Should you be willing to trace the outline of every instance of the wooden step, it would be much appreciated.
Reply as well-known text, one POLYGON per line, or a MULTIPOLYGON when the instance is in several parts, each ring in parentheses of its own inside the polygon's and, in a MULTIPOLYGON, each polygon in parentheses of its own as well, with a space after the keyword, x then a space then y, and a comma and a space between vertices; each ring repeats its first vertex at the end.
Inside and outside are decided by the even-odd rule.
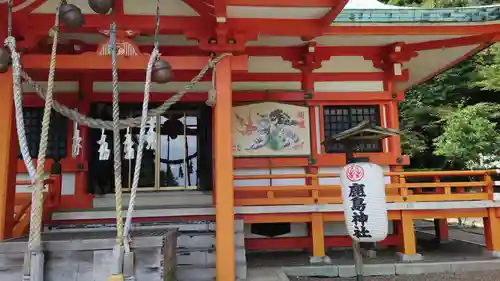
MULTIPOLYGON (((211 205, 213 201, 213 197, 211 192, 191 191, 183 191, 179 192, 138 192, 136 199, 136 207, 153 206, 164 206, 173 207, 189 205, 192 206, 202 206, 211 205)), ((95 195, 93 202, 93 208, 110 208, 115 206, 115 198, 114 194, 108 194, 106 195, 95 195)), ((122 197, 122 206, 128 207, 130 198, 130 194, 124 193, 122 197)))
MULTIPOLYGON (((134 212, 134 218, 149 218, 156 217, 161 218, 168 217, 207 216, 215 215, 215 207, 211 205, 198 206, 186 205, 184 206, 177 206, 173 207, 167 206, 138 206, 134 212)), ((116 218, 116 212, 114 207, 108 207, 104 208, 80 209, 58 211, 53 213, 51 219, 56 222, 58 221, 95 220, 111 220, 116 218)), ((124 206, 123 211, 127 210, 124 206)))

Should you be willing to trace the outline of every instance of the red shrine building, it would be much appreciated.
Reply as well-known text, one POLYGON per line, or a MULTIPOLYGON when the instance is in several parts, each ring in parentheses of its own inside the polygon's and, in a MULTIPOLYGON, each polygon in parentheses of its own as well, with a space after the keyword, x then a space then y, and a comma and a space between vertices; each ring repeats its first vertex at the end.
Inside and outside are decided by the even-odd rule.
MULTIPOLYGON (((338 173, 346 163, 345 148, 339 144, 323 145, 323 141, 364 121, 386 128, 399 129, 398 103, 405 99, 405 91, 441 73, 498 41, 500 26, 500 6, 436 9, 406 8, 385 5, 373 0, 159 0, 159 35, 155 37, 157 1, 116 0, 113 15, 97 15, 84 0, 70 0, 84 14, 85 24, 77 28, 61 27, 57 51, 54 95, 57 102, 93 118, 111 120, 112 83, 111 60, 107 51, 111 22, 116 21, 117 33, 120 114, 122 118, 140 116, 143 97, 146 65, 154 44, 158 42, 161 55, 172 66, 173 78, 169 83, 151 85, 150 108, 156 107, 184 88, 212 58, 224 53, 232 53, 217 63, 215 73, 208 73, 168 111, 155 117, 156 149, 145 149, 134 221, 136 227, 156 227, 164 223, 208 222, 216 252, 211 254, 210 271, 203 271, 220 281, 246 277, 246 252, 257 250, 310 249, 312 262, 325 260, 327 248, 351 246, 345 227, 338 173), (215 88, 215 97, 209 97, 208 92, 215 88)), ((383 167, 386 172, 386 189, 391 233, 381 245, 398 247, 403 260, 426 259, 417 253, 413 220, 433 218, 441 240, 447 238, 447 218, 484 218, 486 246, 490 254, 500 255, 500 201, 496 201, 490 171, 403 172, 411 160, 401 152, 399 136, 358 144, 355 154, 383 167), (440 182, 443 176, 469 176, 475 180, 467 182, 440 182)), ((112 156, 107 160, 99 159, 99 142, 103 132, 78 124, 54 110, 49 137, 44 223, 46 231, 83 231, 115 222, 112 156), (81 149, 77 155, 72 153, 74 134, 78 131, 81 138, 81 149)), ((28 230, 31 190, 27 172, 19 152, 14 119, 12 73, 8 69, 0 79, 0 239, 23 235, 28 230)), ((48 34, 55 22, 58 0, 14 0, 12 26, 23 68, 36 84, 47 87, 52 39, 48 34)), ((23 114, 30 155, 37 158, 44 101, 26 79, 23 83, 23 114)), ((135 160, 123 158, 122 173, 124 189, 130 190, 135 160)), ((0 2, 0 38, 7 37, 7 4, 0 2)), ((189 271, 180 267, 181 280, 192 280, 189 271)), ((188 265, 194 265, 189 253, 184 255, 188 265)), ((104 132, 111 145, 112 132, 104 132)), ((124 193, 125 206, 129 195, 124 193)))

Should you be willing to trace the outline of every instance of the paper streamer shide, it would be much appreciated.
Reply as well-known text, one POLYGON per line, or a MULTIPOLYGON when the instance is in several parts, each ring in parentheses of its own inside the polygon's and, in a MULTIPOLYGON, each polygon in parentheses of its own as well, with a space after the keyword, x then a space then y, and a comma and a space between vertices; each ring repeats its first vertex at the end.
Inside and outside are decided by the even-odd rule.
POLYGON ((348 165, 343 168, 340 176, 344 206, 345 221, 349 235, 355 240, 361 242, 378 242, 384 240, 388 234, 388 217, 385 188, 384 173, 382 168, 374 163, 353 163, 348 165))

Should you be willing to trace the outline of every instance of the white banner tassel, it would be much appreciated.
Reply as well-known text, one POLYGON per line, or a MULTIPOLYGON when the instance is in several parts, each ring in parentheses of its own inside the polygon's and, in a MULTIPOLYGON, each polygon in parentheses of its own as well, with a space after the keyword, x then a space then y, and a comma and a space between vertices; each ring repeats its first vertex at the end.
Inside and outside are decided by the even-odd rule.
POLYGON ((156 126, 156 117, 150 117, 147 122, 146 125, 147 130, 145 135, 146 149, 151 150, 156 150, 157 146, 157 133, 155 132, 156 126))
POLYGON ((99 147, 98 154, 99 152, 99 159, 100 161, 104 161, 109 160, 110 152, 109 146, 106 140, 107 135, 106 137, 105 130, 103 129, 101 129, 101 137, 99 141, 97 142, 100 146, 99 147))
POLYGON ((130 127, 126 129, 125 141, 123 142, 124 146, 124 159, 130 160, 135 158, 135 156, 134 143, 132 139, 132 135, 130 131, 130 127))
POLYGON ((79 125, 78 123, 74 121, 73 124, 73 130, 72 149, 72 157, 75 158, 80 155, 80 151, 82 147, 82 138, 80 135, 79 125))

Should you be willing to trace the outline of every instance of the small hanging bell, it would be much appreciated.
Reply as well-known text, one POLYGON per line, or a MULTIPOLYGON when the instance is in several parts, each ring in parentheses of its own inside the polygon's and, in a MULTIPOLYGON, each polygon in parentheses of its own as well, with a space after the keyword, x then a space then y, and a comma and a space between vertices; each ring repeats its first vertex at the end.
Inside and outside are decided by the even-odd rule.
POLYGON ((85 21, 84 22, 84 17, 81 10, 76 5, 72 4, 64 4, 60 6, 59 11, 59 20, 63 23, 65 27, 72 28, 78 28, 82 27, 85 21))
POLYGON ((170 82, 172 79, 172 69, 169 63, 165 61, 161 60, 157 60, 154 64, 152 70, 152 79, 154 82, 162 84, 170 82))
POLYGON ((110 11, 114 6, 114 0, 89 0, 88 3, 91 9, 98 14, 103 15, 105 15, 109 13, 110 11))
POLYGON ((11 63, 11 59, 10 54, 6 48, 2 47, 0 47, 0 73, 3 73, 7 72, 11 63))

